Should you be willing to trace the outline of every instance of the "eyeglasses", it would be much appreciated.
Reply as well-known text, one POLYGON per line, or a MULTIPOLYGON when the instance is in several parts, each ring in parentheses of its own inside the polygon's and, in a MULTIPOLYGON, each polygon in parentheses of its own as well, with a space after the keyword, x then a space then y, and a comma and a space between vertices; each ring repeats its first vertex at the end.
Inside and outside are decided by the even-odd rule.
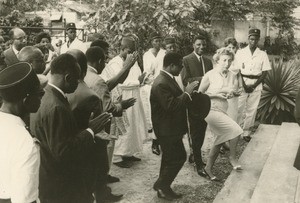
POLYGON ((21 36, 23 37, 14 38, 14 40, 24 41, 22 40, 27 39, 27 36, 21 36))

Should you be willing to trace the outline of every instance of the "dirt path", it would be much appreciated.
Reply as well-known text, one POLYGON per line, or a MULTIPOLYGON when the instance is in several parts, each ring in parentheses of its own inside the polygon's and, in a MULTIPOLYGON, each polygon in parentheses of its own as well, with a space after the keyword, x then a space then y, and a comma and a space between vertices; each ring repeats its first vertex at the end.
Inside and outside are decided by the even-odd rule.
MULTIPOLYGON (((143 154, 139 157, 143 160, 140 162, 135 162, 133 166, 129 169, 125 169, 112 165, 111 174, 120 178, 122 182, 111 184, 110 185, 114 193, 119 193, 124 194, 123 199, 119 202, 124 203, 149 203, 166 202, 163 200, 158 198, 155 191, 151 188, 158 177, 161 157, 151 153, 151 142, 149 141, 144 144, 143 149, 144 149, 143 154)), ((173 189, 177 192, 184 194, 183 198, 175 202, 195 202, 199 203, 204 202, 212 202, 216 194, 222 188, 222 183, 213 183, 204 178, 199 176, 194 169, 194 167, 187 161, 175 180, 172 185, 173 189)), ((213 139, 209 132, 206 137, 204 145, 202 149, 204 153, 204 157, 206 157, 213 139)), ((189 148, 186 136, 185 135, 184 142, 187 153, 189 155, 189 148)), ((222 175, 229 176, 228 172, 222 175)), ((217 171, 215 175, 219 175, 217 171)), ((222 169, 220 172, 223 173, 222 169)))

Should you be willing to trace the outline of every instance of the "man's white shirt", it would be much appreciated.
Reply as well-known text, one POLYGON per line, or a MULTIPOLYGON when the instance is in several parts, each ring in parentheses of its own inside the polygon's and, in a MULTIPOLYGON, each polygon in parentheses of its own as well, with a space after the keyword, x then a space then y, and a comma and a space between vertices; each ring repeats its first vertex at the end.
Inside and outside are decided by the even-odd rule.
POLYGON ((86 44, 85 44, 77 38, 75 38, 72 43, 69 44, 69 48, 68 45, 68 41, 64 43, 61 47, 60 54, 66 53, 68 51, 73 49, 77 49, 83 51, 81 52, 85 53, 87 49, 86 44))
POLYGON ((25 125, 21 118, 11 114, 0 112, 0 183, 0 199, 11 199, 11 203, 25 203, 32 202, 38 199, 39 172, 40 162, 40 152, 39 146, 35 139, 31 137, 30 133, 26 130, 25 125))

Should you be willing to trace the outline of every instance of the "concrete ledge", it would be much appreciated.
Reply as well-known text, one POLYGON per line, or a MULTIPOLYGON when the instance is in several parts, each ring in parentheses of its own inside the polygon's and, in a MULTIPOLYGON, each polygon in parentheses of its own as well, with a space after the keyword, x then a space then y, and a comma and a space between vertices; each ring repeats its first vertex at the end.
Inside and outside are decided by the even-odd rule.
POLYGON ((244 170, 240 172, 232 171, 230 175, 227 179, 225 183, 223 188, 215 198, 214 203, 245 203, 250 202, 250 200, 266 161, 268 157, 278 133, 280 126, 270 125, 265 125, 261 124, 258 128, 252 139, 244 151, 239 160, 244 170))
POLYGON ((300 137, 300 129, 298 124, 292 123, 283 123, 280 128, 278 135, 269 155, 258 182, 251 199, 251 203, 262 203, 266 202, 279 203, 294 203, 295 201, 296 190, 298 182, 298 176, 299 172, 293 167, 295 156, 299 145, 300 137))

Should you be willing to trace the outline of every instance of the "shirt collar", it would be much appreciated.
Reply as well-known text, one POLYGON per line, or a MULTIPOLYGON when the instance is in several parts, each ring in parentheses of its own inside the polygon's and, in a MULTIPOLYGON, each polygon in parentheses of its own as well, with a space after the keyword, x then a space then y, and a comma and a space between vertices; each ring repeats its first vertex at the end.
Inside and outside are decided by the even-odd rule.
POLYGON ((19 51, 15 49, 15 48, 12 44, 12 49, 15 55, 18 56, 19 51))
POLYGON ((174 78, 174 76, 168 72, 164 70, 160 70, 164 72, 172 78, 174 78))
POLYGON ((64 92, 59 88, 53 84, 49 82, 48 81, 48 85, 52 86, 54 88, 58 91, 66 98, 66 96, 64 92))
POLYGON ((0 113, 0 117, 4 119, 2 120, 4 120, 9 123, 13 123, 21 126, 26 126, 26 125, 23 120, 19 117, 9 113, 1 112, 0 113))
POLYGON ((199 55, 194 51, 193 53, 195 54, 198 59, 199 59, 203 56, 201 55, 202 56, 199 55))
POLYGON ((94 71, 94 72, 98 74, 98 71, 93 67, 89 65, 87 66, 94 71))

